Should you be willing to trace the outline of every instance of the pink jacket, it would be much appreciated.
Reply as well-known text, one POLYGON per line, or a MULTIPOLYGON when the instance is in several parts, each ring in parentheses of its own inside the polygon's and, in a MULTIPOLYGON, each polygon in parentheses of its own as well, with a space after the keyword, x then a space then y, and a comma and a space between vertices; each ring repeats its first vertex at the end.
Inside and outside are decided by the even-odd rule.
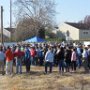
POLYGON ((77 52, 73 51, 71 57, 71 61, 76 61, 76 53, 77 52))

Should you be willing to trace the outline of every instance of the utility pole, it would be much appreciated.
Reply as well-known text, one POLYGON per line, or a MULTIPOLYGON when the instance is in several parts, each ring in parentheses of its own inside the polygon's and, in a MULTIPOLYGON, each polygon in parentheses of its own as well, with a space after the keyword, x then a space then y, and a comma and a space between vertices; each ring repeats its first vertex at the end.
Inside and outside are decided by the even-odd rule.
POLYGON ((10 30, 11 34, 10 37, 10 41, 12 41, 12 0, 10 0, 10 30))
POLYGON ((1 6, 1 44, 4 45, 3 34, 3 6, 1 6))
POLYGON ((12 28, 12 0, 10 0, 10 28, 12 28))

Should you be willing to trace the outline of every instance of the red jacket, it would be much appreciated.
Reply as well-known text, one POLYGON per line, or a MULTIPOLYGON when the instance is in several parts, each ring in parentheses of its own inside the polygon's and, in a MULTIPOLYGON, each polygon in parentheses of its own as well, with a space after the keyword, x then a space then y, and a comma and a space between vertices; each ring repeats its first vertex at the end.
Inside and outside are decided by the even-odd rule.
POLYGON ((14 52, 14 57, 19 57, 19 58, 23 56, 24 54, 24 52, 18 50, 17 52, 14 52))
POLYGON ((5 53, 6 55, 6 61, 12 61, 14 57, 13 53, 12 53, 11 49, 7 49, 5 53))

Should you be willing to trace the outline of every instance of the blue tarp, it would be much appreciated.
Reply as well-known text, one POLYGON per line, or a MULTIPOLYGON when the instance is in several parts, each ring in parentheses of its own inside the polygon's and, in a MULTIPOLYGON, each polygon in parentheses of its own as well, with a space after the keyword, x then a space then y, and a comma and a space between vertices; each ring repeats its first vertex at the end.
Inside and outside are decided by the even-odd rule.
POLYGON ((35 37, 25 40, 25 42, 45 42, 45 40, 36 36, 35 37))

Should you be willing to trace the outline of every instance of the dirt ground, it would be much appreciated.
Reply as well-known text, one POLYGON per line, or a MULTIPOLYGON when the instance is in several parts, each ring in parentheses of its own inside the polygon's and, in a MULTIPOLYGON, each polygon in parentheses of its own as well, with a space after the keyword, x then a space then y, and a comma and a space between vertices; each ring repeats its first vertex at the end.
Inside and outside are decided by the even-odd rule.
POLYGON ((13 74, 12 76, 8 76, 4 75, 5 76, 0 75, 0 90, 90 90, 90 74, 84 74, 82 69, 81 71, 79 70, 75 73, 65 73, 62 75, 61 76, 58 72, 58 68, 55 67, 52 74, 49 74, 45 75, 44 72, 44 67, 32 66, 31 68, 31 72, 28 74, 25 73, 25 69, 23 66, 23 73, 21 74, 17 74, 19 75, 13 74))

